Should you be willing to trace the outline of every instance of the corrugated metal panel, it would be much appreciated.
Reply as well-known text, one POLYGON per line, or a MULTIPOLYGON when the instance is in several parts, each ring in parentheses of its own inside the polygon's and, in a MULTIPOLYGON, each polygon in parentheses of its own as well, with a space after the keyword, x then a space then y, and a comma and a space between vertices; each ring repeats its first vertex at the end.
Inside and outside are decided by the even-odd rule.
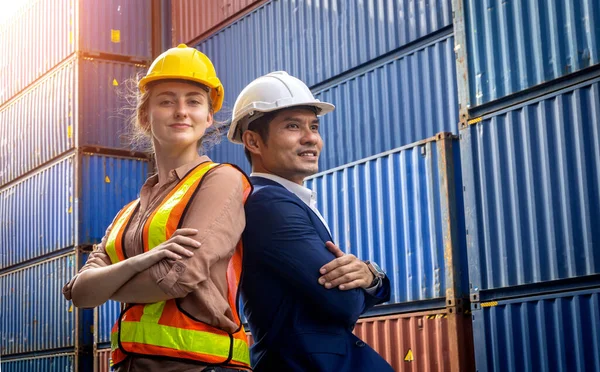
POLYGON ((106 349, 98 349, 95 353, 94 360, 95 358, 94 367, 94 372, 110 372, 110 348, 106 349))
POLYGON ((147 160, 116 157, 93 154, 86 154, 81 158, 80 173, 80 190, 81 194, 79 198, 79 245, 99 243, 104 235, 107 227, 111 224, 114 217, 125 205, 138 197, 140 189, 148 177, 149 165, 147 160))
POLYGON ((487 303, 484 307, 472 311, 477 371, 481 372, 490 371, 600 371, 600 290, 573 292, 487 303))
POLYGON ((222 142, 218 144, 210 149, 207 154, 214 162, 225 163, 231 163, 236 165, 249 175, 251 172, 251 167, 244 154, 244 147, 241 145, 230 143, 227 138, 223 137, 222 142))
MULTIPOLYGON (((199 44, 197 48, 211 57, 227 91, 240 92, 243 87, 256 77, 275 70, 285 70, 304 81, 311 86, 371 60, 427 35, 452 23, 451 0, 400 0, 384 2, 373 0, 357 2, 326 0, 322 1, 280 0, 267 3, 199 44)), ((231 108, 235 100, 226 100, 231 108)))
POLYGON ((18 96, 0 111, 0 185, 7 183, 76 146, 89 145, 116 148, 128 148, 126 137, 128 133, 125 89, 122 84, 144 68, 140 65, 109 61, 72 58, 34 86, 18 96), (79 138, 78 144, 73 138, 79 138))
POLYGON ((2 314, 0 318, 1 330, 2 355, 6 355, 69 347, 74 347, 76 338, 75 321, 76 312, 70 301, 66 301, 61 294, 63 285, 68 282, 77 271, 76 255, 71 254, 20 269, 0 276, 2 314))
POLYGON ((148 175, 148 160, 92 154, 83 155, 70 155, 51 164, 28 177, 22 181, 0 190, 0 268, 5 268, 71 246, 99 243, 106 230, 119 210, 129 202, 137 198, 140 190, 148 175), (75 233, 75 222, 78 226, 78 237, 75 233))
POLYGON ((583 84, 490 116, 461 132, 461 154, 465 193, 465 209, 468 237, 469 273, 472 294, 485 290, 600 273, 600 165, 600 85, 598 81, 583 84))
POLYGON ((138 61, 151 60, 151 1, 139 0, 125 2, 116 0, 94 1, 56 0, 51 2, 38 0, 34 0, 15 15, 0 30, 0 74, 3 78, 3 83, 0 89, 0 105, 8 100, 76 51, 81 51, 97 55, 105 54, 122 55, 138 61), (79 15, 79 28, 75 27, 77 14, 79 15), (79 48, 75 48, 79 39, 79 48))
POLYGON ((410 370, 448 371, 450 363, 448 328, 447 320, 443 311, 429 316, 419 314, 415 316, 399 315, 377 318, 363 319, 356 324, 354 333, 374 349, 391 364, 395 371, 410 370))
MULTIPOLYGON (((333 238, 345 253, 351 253, 363 259, 376 261, 386 272, 392 284, 391 303, 422 300, 445 297, 447 288, 444 256, 443 211, 441 198, 445 197, 441 191, 438 148, 432 139, 387 153, 308 178, 305 182, 306 186, 317 192, 317 206, 329 224, 333 238)), ((461 191, 460 177, 453 177, 457 185, 448 185, 461 191)), ((464 219, 461 208, 458 212, 457 219, 464 219)))
POLYGON ((449 371, 453 370, 468 371, 473 370, 472 353, 471 322, 469 318, 459 314, 451 314, 444 310, 426 312, 401 314, 382 317, 359 319, 353 333, 368 344, 393 366, 395 371, 449 371), (454 344, 453 332, 458 332, 468 335, 468 339, 458 345, 454 344), (457 365, 461 369, 456 369, 457 365))
POLYGON ((48 372, 52 371, 69 372, 74 372, 76 369, 75 364, 76 366, 75 354, 69 353, 65 353, 61 354, 44 356, 33 356, 10 360, 4 360, 0 363, 2 371, 7 372, 48 372))
POLYGON ((188 43, 194 40, 216 27, 231 19, 251 6, 255 6, 268 0, 205 0, 201 1, 191 0, 171 0, 172 10, 172 20, 173 46, 182 43, 188 43))
POLYGON ((336 110, 322 118, 320 127, 325 146, 319 162, 320 169, 325 170, 433 136, 440 132, 458 132, 457 122, 458 110, 454 50, 454 39, 449 35, 423 48, 392 59, 373 69, 350 78, 322 91, 315 92, 316 98, 336 105, 336 110))
MULTIPOLYGON (((399 314, 381 317, 359 319, 355 326, 353 333, 371 347, 380 355, 397 371, 460 371, 464 372, 474 370, 472 328, 472 322, 468 316, 452 314, 445 310, 399 314), (463 339, 455 344, 455 333, 464 335, 463 339)), ((251 332, 246 332, 250 347, 254 341, 251 332)))
POLYGON ((55 0, 51 2, 40 0, 32 0, 7 21, 0 29, 0 76, 2 80, 0 87, 0 105, 62 61, 75 52, 74 33, 76 32, 74 20, 76 0, 55 0))
POLYGON ((69 156, 27 178, 20 182, 0 190, 0 268, 5 268, 52 252, 64 248, 75 245, 74 214, 74 198, 76 197, 74 187, 74 168, 75 156, 69 156))
POLYGON ((113 301, 109 301, 101 306, 96 308, 97 314, 97 324, 95 324, 96 343, 101 344, 110 342, 110 336, 112 327, 118 318, 120 313, 120 303, 113 301))
MULTIPOLYGON (((455 71, 454 42, 452 36, 445 36, 417 50, 398 56, 393 56, 379 65, 365 72, 360 72, 329 87, 315 92, 316 98, 336 105, 336 111, 321 118, 321 133, 324 145, 319 164, 322 171, 433 136, 440 132, 458 132, 457 124, 458 108, 455 71)), ((225 140, 207 153, 214 161, 231 162, 246 170, 250 169, 243 152, 243 146, 233 145, 225 140)), ((233 102, 237 93, 244 88, 238 81, 239 86, 226 92, 226 98, 233 102)))
MULTIPOLYGON (((388 362, 397 371, 473 371, 475 367, 473 352, 472 325, 471 320, 466 316, 449 314, 444 310, 425 312, 400 314, 383 317, 359 319, 354 329, 354 334, 363 340, 388 362), (466 336, 460 344, 452 344, 453 340, 452 334, 454 329, 466 336)), ((254 341, 251 333, 246 332, 250 347, 254 341)))
POLYGON ((0 185, 4 184, 33 169, 67 151, 74 146, 73 131, 75 127, 77 92, 75 87, 74 78, 77 69, 75 62, 71 59, 30 89, 24 92, 9 104, 0 110, 0 185))
POLYGON ((471 106, 475 106, 539 84, 587 67, 600 62, 600 3, 596 0, 565 1, 559 0, 495 1, 464 0, 467 40, 467 49, 471 106))
POLYGON ((80 59, 79 64, 80 71, 78 80, 80 95, 79 120, 79 145, 94 145, 113 148, 129 148, 127 136, 131 132, 128 123, 130 111, 128 109, 126 81, 146 69, 143 65, 93 59, 80 59))
POLYGON ((99 1, 87 0, 80 2, 79 15, 79 30, 80 34, 79 49, 85 52, 114 54, 132 57, 141 60, 150 60, 152 56, 151 45, 151 28, 152 24, 151 1, 143 0, 131 0, 127 1, 115 0, 107 0, 99 1))

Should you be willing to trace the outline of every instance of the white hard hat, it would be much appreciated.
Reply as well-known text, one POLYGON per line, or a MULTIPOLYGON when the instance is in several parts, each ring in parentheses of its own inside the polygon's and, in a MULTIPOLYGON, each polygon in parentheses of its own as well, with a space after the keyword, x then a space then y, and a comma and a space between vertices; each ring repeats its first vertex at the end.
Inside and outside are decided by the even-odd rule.
POLYGON ((324 115, 334 110, 335 106, 330 103, 322 102, 314 98, 309 88, 300 80, 283 71, 272 72, 256 79, 246 86, 239 95, 234 105, 232 121, 228 133, 228 138, 231 142, 241 144, 242 142, 242 134, 248 127, 251 122, 261 117, 265 113, 287 108, 302 106, 311 106, 317 108, 317 115, 324 115))

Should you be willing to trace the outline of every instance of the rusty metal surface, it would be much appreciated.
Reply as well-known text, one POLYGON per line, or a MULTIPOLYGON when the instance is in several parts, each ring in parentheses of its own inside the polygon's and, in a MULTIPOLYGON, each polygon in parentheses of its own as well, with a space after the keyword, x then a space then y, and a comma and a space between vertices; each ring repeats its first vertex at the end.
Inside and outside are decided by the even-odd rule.
MULTIPOLYGON (((474 371, 472 324, 470 316, 460 313, 455 313, 455 307, 432 311, 400 314, 378 317, 359 319, 354 330, 354 334, 363 340, 377 352, 397 371, 441 371, 464 372, 474 371)), ((247 331, 249 345, 253 343, 252 335, 247 331)))
POLYGON ((470 106, 469 85, 469 77, 467 59, 467 41, 465 29, 465 19, 464 0, 452 0, 454 35, 455 44, 454 49, 456 61, 456 70, 458 94, 459 112, 459 127, 462 128, 466 127, 469 113, 468 110, 470 106))
POLYGON ((462 299, 468 298, 469 294, 466 285, 468 278, 467 260, 465 246, 466 246, 465 235, 464 211, 458 209, 463 207, 462 193, 458 183, 458 191, 455 177, 461 178, 461 166, 458 145, 452 133, 439 133, 437 137, 437 145, 438 157, 437 161, 440 189, 441 226, 443 235, 443 243, 446 280, 446 306, 459 306, 458 312, 462 311, 462 299))
POLYGON ((108 348, 106 349, 99 349, 95 351, 94 356, 94 372, 110 372, 110 349, 108 348))
POLYGON ((473 369, 472 354, 472 344, 469 340, 471 333, 470 318, 460 314, 451 313, 445 309, 433 311, 393 315, 382 317, 360 319, 355 328, 354 333, 369 345, 391 364, 395 371, 468 371, 473 369), (460 337, 455 336, 460 333, 460 337))
POLYGON ((163 16, 163 12, 162 5, 160 0, 152 0, 151 11, 152 23, 151 38, 151 42, 152 58, 154 59, 163 52, 162 42, 163 28, 166 26, 162 24, 163 16))
POLYGON ((215 31, 218 27, 234 21, 246 13, 246 12, 267 1, 268 0, 204 0, 200 1, 194 0, 172 0, 171 4, 172 8, 172 36, 173 46, 182 43, 187 43, 192 44, 193 41, 200 40, 203 36, 215 31))

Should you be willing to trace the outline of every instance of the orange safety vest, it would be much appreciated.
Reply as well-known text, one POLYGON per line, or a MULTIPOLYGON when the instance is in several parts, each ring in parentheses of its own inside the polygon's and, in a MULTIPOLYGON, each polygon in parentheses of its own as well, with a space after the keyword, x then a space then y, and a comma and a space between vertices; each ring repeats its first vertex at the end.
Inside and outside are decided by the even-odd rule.
MULTIPOLYGON (((180 309, 175 299, 149 304, 127 304, 113 327, 111 335, 111 358, 114 365, 121 362, 129 355, 159 356, 211 365, 250 368, 248 341, 239 318, 237 306, 237 296, 242 267, 243 246, 240 238, 227 269, 228 300, 238 329, 232 334, 192 318, 180 309)), ((189 172, 165 198, 144 224, 143 233, 144 253, 169 239, 179 226, 188 204, 200 185, 204 175, 220 164, 205 162, 189 172)), ((125 259, 123 243, 124 233, 130 218, 138 207, 139 199, 130 203, 119 212, 106 242, 106 251, 113 264, 125 259)), ((244 174, 243 179, 244 184, 243 201, 245 202, 252 189, 249 181, 244 174)), ((232 166, 227 163, 222 166, 232 166)))

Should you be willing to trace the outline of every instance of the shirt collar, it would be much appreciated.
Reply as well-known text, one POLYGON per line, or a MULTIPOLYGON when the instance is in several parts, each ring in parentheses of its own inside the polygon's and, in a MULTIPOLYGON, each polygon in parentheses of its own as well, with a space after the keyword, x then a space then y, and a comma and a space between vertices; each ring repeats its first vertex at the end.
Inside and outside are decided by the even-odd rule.
MULTIPOLYGON (((170 171, 168 178, 170 182, 176 179, 180 180, 183 179, 190 171, 201 163, 211 161, 209 157, 204 155, 191 162, 185 164, 175 169, 170 171)), ((147 179, 144 186, 152 187, 158 183, 158 172, 147 179)))
POLYGON ((313 207, 316 203, 316 193, 309 189, 301 185, 295 183, 286 179, 273 174, 262 173, 258 172, 254 172, 249 176, 255 176, 265 178, 273 181, 279 183, 302 200, 306 204, 310 207, 313 207))
POLYGON ((175 172, 177 176, 180 180, 184 178, 189 172, 190 171, 197 166, 202 163, 211 161, 209 157, 204 155, 193 161, 185 164, 175 169, 175 172))

